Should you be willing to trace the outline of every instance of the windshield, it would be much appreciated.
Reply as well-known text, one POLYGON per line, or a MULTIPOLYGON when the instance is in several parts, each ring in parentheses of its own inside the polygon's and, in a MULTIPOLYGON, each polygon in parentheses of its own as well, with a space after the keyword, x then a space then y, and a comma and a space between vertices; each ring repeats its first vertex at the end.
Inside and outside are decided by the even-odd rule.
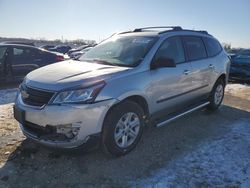
POLYGON ((151 48, 155 42, 157 38, 155 37, 147 37, 137 36, 133 37, 129 36, 115 36, 103 42, 81 56, 80 61, 85 61, 97 63, 108 64, 118 66, 124 66, 133 67, 138 65, 144 58, 147 53, 151 48))

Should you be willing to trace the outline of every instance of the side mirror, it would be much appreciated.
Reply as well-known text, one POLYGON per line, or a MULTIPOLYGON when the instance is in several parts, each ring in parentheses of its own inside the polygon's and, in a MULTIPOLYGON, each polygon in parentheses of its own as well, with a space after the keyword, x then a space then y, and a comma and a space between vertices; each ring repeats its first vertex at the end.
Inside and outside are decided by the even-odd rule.
POLYGON ((151 67, 151 69, 154 69, 168 67, 176 67, 175 61, 173 59, 162 57, 156 59, 152 62, 151 67))

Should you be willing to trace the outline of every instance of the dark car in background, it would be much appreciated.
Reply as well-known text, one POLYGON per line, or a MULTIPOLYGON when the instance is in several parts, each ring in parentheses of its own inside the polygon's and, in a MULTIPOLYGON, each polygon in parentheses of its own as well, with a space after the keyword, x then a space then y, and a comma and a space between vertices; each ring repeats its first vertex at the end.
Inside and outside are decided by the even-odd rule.
POLYGON ((59 45, 53 48, 49 48, 48 50, 50 51, 57 52, 65 54, 72 48, 68 45, 59 45))
POLYGON ((236 81, 241 82, 250 83, 250 49, 242 49, 236 54, 232 56, 231 57, 231 64, 229 78, 230 81, 236 81))
POLYGON ((43 45, 39 47, 46 50, 50 50, 48 49, 53 48, 56 46, 52 45, 43 45))
POLYGON ((83 50, 73 52, 69 54, 69 56, 71 59, 78 60, 80 57, 94 47, 89 47, 82 49, 83 50))
POLYGON ((18 81, 23 79, 29 72, 41 67, 63 60, 67 57, 62 54, 50 52, 45 50, 30 46, 26 45, 10 44, 1 44, 0 47, 0 83, 2 83, 10 81, 18 81))
POLYGON ((241 48, 234 48, 236 49, 231 49, 227 52, 230 57, 233 58, 236 56, 237 56, 238 52, 239 54, 241 50, 244 50, 241 48))
POLYGON ((90 45, 84 45, 80 46, 76 48, 74 48, 68 51, 67 54, 70 56, 71 53, 78 52, 86 48, 90 47, 90 45))

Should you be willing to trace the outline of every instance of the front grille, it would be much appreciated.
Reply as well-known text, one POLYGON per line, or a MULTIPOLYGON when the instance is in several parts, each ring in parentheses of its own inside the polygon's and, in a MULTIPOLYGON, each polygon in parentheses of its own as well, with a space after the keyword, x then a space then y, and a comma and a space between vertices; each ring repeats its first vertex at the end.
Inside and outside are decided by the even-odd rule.
POLYGON ((20 88, 20 90, 23 102, 28 105, 35 106, 42 106, 48 103, 53 96, 54 94, 54 92, 41 90, 32 88, 27 86, 23 84, 22 84, 20 88))

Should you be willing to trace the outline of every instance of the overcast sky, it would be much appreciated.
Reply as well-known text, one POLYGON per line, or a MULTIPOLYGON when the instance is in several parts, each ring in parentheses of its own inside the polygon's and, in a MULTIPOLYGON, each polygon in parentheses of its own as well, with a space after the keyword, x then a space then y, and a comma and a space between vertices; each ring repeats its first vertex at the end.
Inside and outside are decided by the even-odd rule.
POLYGON ((19 0, 0 0, 0 36, 5 37, 41 38, 52 39, 68 39, 78 39, 78 38, 99 40, 109 36, 114 32, 132 29, 137 27, 165 25, 178 25, 189 29, 206 30, 217 38, 222 42, 230 43, 234 47, 250 47, 250 0, 211 0, 207 1, 197 0, 111 0, 19 0))

